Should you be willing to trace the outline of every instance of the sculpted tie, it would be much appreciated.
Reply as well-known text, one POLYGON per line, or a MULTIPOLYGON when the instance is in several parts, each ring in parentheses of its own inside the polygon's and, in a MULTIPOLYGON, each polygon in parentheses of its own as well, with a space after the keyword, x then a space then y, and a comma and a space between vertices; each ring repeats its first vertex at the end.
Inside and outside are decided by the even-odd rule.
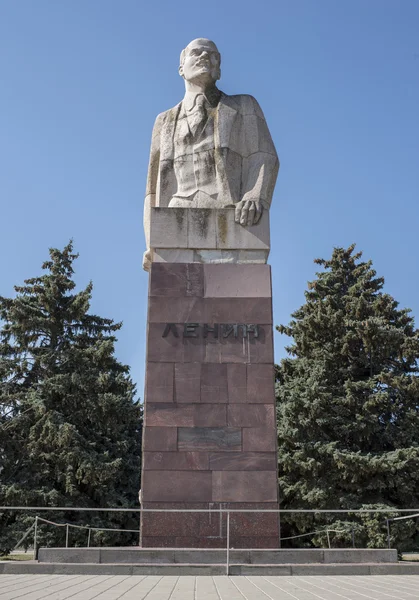
POLYGON ((199 137, 203 130, 205 126, 208 117, 205 105, 206 101, 205 97, 202 93, 196 97, 195 105, 191 112, 188 116, 188 120, 189 126, 194 137, 199 137))

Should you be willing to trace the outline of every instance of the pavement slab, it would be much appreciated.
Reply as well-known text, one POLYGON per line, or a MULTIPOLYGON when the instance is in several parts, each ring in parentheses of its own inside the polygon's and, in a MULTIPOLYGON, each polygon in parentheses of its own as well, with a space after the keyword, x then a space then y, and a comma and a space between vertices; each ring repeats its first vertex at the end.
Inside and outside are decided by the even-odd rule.
POLYGON ((6 574, 0 576, 0 600, 102 600, 343 600, 419 600, 419 575, 323 576, 265 576, 261 575, 243 576, 181 576, 73 575, 56 575, 6 574))

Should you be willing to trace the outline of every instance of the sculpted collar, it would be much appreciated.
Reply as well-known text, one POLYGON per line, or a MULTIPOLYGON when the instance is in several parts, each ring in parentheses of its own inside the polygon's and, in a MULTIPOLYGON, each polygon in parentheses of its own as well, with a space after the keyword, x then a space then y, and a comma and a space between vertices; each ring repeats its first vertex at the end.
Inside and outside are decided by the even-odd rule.
POLYGON ((199 95, 203 95, 210 106, 213 108, 217 106, 219 102, 221 96, 221 92, 218 88, 214 87, 205 94, 201 92, 186 92, 184 98, 183 103, 187 111, 189 112, 195 107, 196 100, 199 95))

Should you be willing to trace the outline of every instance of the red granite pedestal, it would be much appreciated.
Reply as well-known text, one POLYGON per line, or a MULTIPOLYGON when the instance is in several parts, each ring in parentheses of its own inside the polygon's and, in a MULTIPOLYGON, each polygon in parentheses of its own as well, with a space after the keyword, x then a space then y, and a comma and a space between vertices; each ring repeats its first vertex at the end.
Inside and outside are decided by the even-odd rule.
MULTIPOLYGON (((272 306, 270 266, 261 264, 243 264, 154 263, 150 271, 142 483, 142 508, 189 509, 206 509, 200 513, 142 513, 141 546, 146 547, 226 547, 226 516, 208 511, 221 508, 240 509, 278 509, 277 455, 272 328, 272 306)), ((278 516, 274 513, 232 513, 230 517, 230 545, 235 548, 274 548, 279 546, 278 516)))

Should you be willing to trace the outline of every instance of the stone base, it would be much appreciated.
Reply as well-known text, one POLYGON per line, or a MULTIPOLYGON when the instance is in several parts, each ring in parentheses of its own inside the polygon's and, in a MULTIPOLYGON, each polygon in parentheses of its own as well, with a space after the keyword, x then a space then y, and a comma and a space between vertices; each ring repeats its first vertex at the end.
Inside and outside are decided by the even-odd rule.
POLYGON ((266 264, 270 249, 269 218, 269 211, 265 210, 258 224, 247 227, 243 227, 235 222, 235 209, 161 208, 152 208, 150 224, 150 245, 152 249, 152 262, 182 263, 226 263, 249 264, 266 264))
MULTIPOLYGON (((211 512, 181 513, 143 513, 142 547, 161 548, 227 548, 227 517, 226 513, 217 512, 217 504, 203 505, 185 503, 183 508, 211 509, 211 512)), ((269 549, 275 549, 279 547, 279 519, 277 513, 244 513, 230 513, 229 521, 230 539, 230 547, 238 549, 258 548, 269 549)), ((222 509, 278 509, 278 504, 241 504, 223 503, 222 509)), ((146 503, 143 508, 179 508, 179 504, 171 503, 146 503)))
MULTIPOLYGON (((220 550, 200 550, 178 549, 174 548, 161 550, 157 549, 151 550, 132 547, 124 548, 40 548, 38 558, 40 563, 119 564, 196 564, 226 564, 226 549, 220 550)), ((397 550, 393 549, 317 549, 245 550, 231 549, 229 557, 231 564, 242 565, 303 565, 370 564, 397 563, 397 550)))
MULTIPOLYGON (((277 448, 272 331, 272 309, 270 267, 266 265, 153 263, 150 271, 142 483, 142 508, 216 510, 220 508, 267 509, 278 507, 277 448)), ((145 547, 189 547, 214 548, 226 546, 226 517, 215 513, 159 513, 143 512, 141 528, 141 544, 145 547)), ((231 547, 279 548, 278 515, 242 513, 231 515, 230 529, 231 547)))

